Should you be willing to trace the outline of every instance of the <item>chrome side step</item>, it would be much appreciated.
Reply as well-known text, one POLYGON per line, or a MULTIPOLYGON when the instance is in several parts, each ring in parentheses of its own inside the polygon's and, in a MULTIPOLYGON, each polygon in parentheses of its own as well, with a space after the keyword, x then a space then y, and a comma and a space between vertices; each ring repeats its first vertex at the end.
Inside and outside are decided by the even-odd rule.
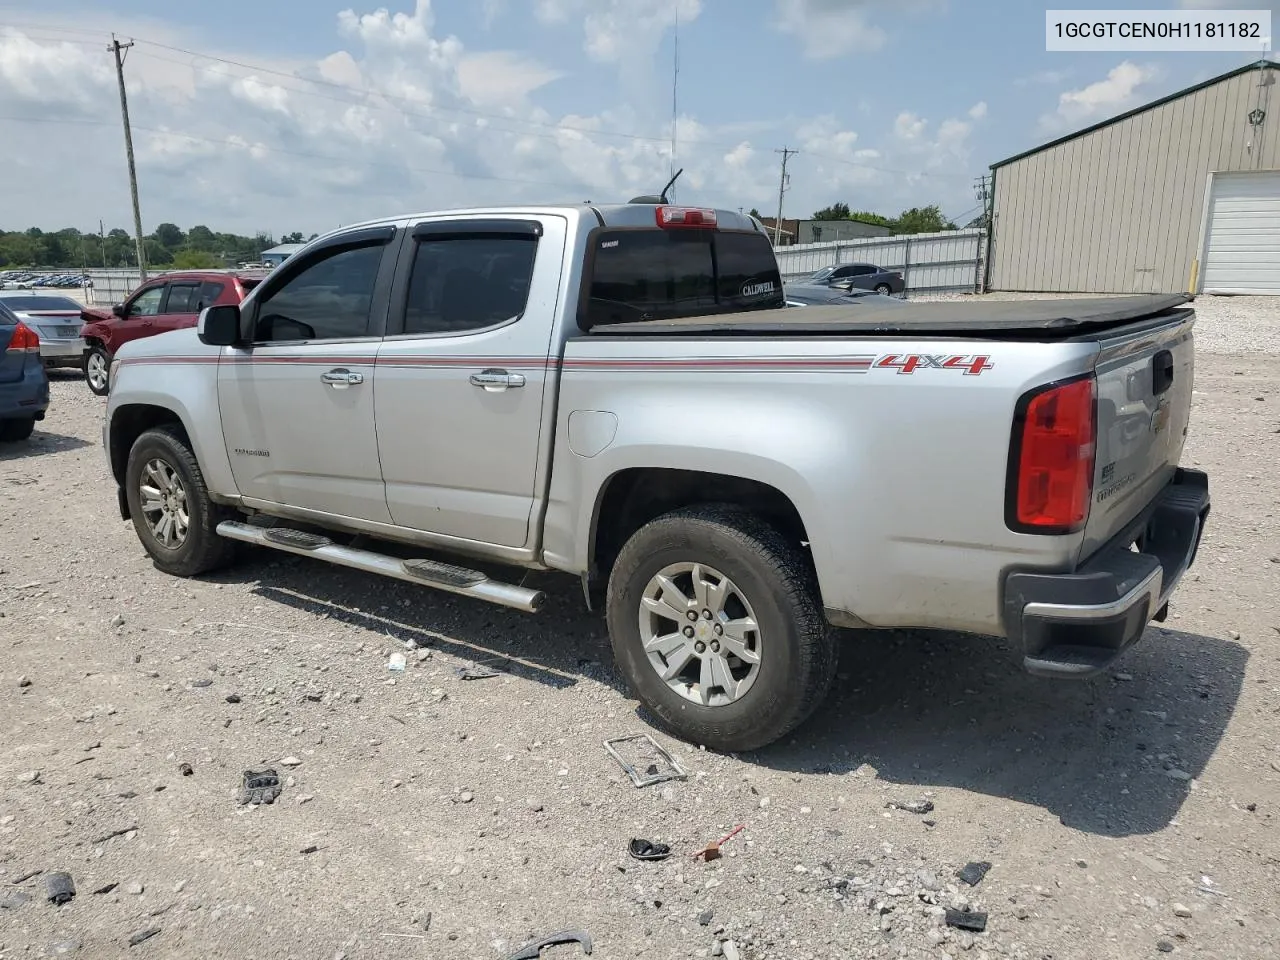
POLYGON ((253 524, 235 521, 224 521, 217 526, 217 533, 227 538, 289 553, 321 559, 331 563, 486 601, 530 613, 537 612, 545 600, 544 592, 493 580, 481 572, 425 559, 401 560, 391 556, 336 544, 325 537, 282 527, 265 528, 253 524))

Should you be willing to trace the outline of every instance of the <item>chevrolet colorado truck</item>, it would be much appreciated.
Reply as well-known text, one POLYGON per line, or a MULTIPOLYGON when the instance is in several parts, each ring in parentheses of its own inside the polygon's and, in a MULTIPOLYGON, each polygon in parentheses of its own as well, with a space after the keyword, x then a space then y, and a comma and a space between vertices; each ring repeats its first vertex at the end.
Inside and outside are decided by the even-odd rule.
POLYGON ((793 730, 822 702, 836 666, 835 628, 939 628, 1007 639, 1031 675, 1080 678, 1105 669, 1166 614, 1169 597, 1194 557, 1210 502, 1206 474, 1178 467, 1191 410, 1194 314, 1185 296, 787 308, 773 251, 759 221, 733 212, 644 201, 626 204, 504 208, 406 216, 347 227, 310 242, 237 304, 206 308, 196 327, 125 344, 113 360, 103 439, 121 510, 160 570, 192 577, 231 563, 242 541, 535 613, 545 595, 524 583, 524 571, 559 571, 580 578, 589 607, 604 610, 616 660, 640 701, 672 733, 720 751, 760 748, 793 730))

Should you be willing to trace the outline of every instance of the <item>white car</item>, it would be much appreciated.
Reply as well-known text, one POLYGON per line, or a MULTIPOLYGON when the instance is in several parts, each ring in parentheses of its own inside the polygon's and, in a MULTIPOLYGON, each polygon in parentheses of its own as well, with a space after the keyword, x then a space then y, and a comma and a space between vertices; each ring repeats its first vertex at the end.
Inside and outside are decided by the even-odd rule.
POLYGON ((39 336, 41 357, 47 367, 76 367, 80 365, 84 347, 80 337, 83 321, 81 304, 68 296, 25 289, 0 291, 0 300, 28 327, 39 336))

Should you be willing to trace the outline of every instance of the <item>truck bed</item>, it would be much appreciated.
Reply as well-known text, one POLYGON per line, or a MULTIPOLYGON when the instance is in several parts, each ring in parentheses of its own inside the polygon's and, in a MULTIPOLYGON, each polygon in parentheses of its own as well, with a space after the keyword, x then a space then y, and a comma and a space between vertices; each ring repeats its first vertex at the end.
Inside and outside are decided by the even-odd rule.
POLYGON ((916 303, 887 310, 871 303, 764 310, 608 324, 593 327, 588 334, 591 338, 680 335, 749 337, 756 336, 839 335, 972 336, 994 339, 1061 340, 1091 336, 1113 328, 1135 324, 1145 320, 1168 319, 1193 297, 1183 294, 1154 294, 1116 297, 1009 301, 966 301, 916 303))

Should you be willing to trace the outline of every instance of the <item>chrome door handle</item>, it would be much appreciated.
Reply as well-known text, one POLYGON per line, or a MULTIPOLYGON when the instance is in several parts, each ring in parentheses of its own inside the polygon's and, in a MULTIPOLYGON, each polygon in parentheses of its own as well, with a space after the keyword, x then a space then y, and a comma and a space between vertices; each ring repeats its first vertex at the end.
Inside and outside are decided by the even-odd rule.
POLYGON ((336 387, 343 387, 364 383, 364 377, 362 373, 349 371, 343 368, 339 368, 321 373, 321 381, 336 387))
POLYGON ((492 391, 498 391, 510 388, 519 388, 525 386, 526 378, 521 374, 513 374, 499 368, 489 368, 481 372, 469 376, 470 384, 492 391))

